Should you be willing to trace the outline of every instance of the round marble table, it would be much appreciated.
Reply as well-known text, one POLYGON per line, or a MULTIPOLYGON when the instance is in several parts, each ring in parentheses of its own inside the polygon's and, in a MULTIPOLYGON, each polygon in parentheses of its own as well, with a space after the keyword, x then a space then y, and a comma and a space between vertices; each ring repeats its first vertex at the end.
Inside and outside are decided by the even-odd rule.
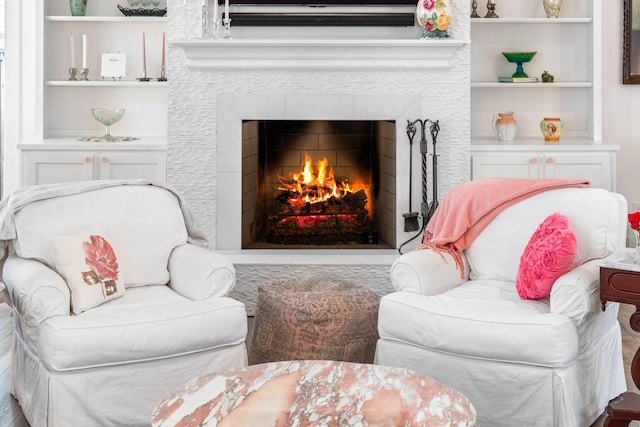
POLYGON ((334 361, 286 361, 268 363, 217 373, 207 374, 194 379, 178 389, 157 406, 152 416, 152 426, 214 426, 221 427, 266 426, 324 426, 328 427, 357 426, 422 426, 474 426, 476 415, 472 404, 460 393, 430 378, 405 369, 366 364, 334 361))

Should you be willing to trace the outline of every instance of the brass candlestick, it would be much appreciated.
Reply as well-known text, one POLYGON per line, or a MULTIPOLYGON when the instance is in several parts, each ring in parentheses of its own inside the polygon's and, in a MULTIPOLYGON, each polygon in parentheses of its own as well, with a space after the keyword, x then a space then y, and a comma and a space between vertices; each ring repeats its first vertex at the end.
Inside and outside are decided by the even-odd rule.
POLYGON ((470 16, 472 18, 480 18, 479 14, 477 12, 477 1, 475 0, 473 0, 472 5, 472 12, 470 16))
POLYGON ((496 6, 493 0, 488 0, 487 5, 487 13, 485 16, 485 18, 499 18, 499 17, 495 12, 495 8, 496 6))

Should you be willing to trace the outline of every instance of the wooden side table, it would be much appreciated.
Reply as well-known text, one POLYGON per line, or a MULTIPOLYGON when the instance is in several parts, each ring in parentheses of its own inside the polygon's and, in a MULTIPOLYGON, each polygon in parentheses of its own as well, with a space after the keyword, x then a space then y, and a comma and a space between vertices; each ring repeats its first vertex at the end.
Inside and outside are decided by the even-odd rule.
MULTIPOLYGON (((635 332, 640 332, 640 258, 633 248, 620 253, 604 261, 600 268, 600 296, 603 311, 605 310, 607 301, 631 304, 636 306, 636 310, 630 318, 630 326, 635 332)), ((604 427, 627 427, 632 420, 640 420, 640 395, 632 392, 625 392, 611 401, 606 409, 607 417, 604 423, 604 427)), ((640 349, 637 349, 631 365, 631 375, 636 386, 640 388, 640 349)))

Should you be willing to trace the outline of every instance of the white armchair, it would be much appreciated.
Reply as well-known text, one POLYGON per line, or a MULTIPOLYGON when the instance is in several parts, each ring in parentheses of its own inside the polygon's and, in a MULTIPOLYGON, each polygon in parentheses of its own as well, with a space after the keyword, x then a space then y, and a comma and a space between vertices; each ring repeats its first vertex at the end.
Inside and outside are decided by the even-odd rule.
POLYGON ((83 184, 69 184, 24 188, 3 200, 1 238, 5 240, 11 253, 4 264, 3 277, 13 304, 14 334, 11 389, 31 426, 149 426, 154 407, 180 384, 203 373, 247 365, 245 342, 247 331, 247 315, 243 304, 227 297, 235 282, 235 270, 230 262, 218 254, 205 248, 193 225, 189 211, 176 193, 163 186, 142 181, 97 181, 83 184), (117 256, 118 276, 124 284, 120 297, 103 300, 75 315, 74 301, 53 242, 59 236, 74 235, 97 225, 107 231, 110 243, 117 256))
POLYGON ((396 291, 383 297, 380 304, 378 327, 380 338, 377 346, 375 363, 404 367, 427 375, 463 393, 477 409, 477 426, 500 426, 581 427, 591 425, 603 411, 609 400, 626 390, 622 358, 620 329, 617 319, 618 305, 609 303, 603 313, 599 298, 599 260, 625 245, 627 204, 622 196, 601 189, 570 188, 546 191, 518 202, 500 213, 462 254, 465 275, 461 278, 461 271, 451 255, 426 249, 414 251, 398 258, 391 269, 391 279, 396 291), (522 300, 516 291, 515 282, 521 255, 532 234, 547 216, 558 212, 568 217, 578 245, 574 269, 555 280, 550 297, 537 300, 522 300))

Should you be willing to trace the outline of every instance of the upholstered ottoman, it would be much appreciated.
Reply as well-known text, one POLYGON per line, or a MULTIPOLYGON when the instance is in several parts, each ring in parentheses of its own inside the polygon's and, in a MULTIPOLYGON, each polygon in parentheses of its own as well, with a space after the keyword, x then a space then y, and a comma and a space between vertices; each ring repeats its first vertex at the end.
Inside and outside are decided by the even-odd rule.
POLYGON ((357 284, 334 275, 315 274, 258 287, 258 297, 253 326, 249 341, 249 364, 291 360, 328 360, 367 363, 373 363, 377 339, 377 324, 379 300, 378 294, 357 284))

